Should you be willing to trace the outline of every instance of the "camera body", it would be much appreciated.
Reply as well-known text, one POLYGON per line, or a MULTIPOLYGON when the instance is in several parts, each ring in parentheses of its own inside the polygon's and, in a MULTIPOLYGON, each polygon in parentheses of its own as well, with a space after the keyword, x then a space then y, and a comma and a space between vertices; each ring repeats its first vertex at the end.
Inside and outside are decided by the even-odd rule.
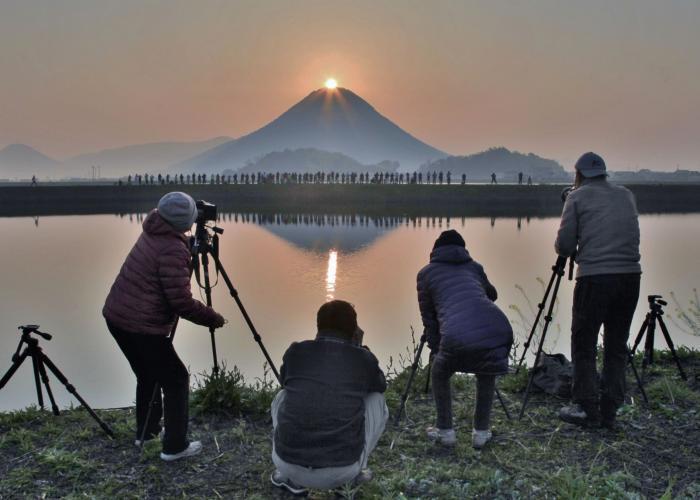
POLYGON ((208 221, 216 221, 217 217, 217 207, 213 204, 203 200, 196 200, 196 206, 198 213, 196 221, 198 224, 205 223, 208 221))

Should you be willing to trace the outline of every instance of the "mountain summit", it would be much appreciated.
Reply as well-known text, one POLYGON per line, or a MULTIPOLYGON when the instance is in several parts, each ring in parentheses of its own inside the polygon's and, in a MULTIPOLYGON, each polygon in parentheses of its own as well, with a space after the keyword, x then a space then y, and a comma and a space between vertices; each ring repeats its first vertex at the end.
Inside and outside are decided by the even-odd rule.
POLYGON ((175 166, 176 171, 220 172, 226 169, 236 169, 268 153, 288 149, 313 148, 326 151, 343 153, 363 163, 369 164, 389 160, 399 161, 403 169, 413 170, 423 163, 447 156, 446 154, 415 138, 375 110, 371 105, 350 90, 341 87, 334 89, 323 88, 313 92, 269 124, 245 136, 211 149, 175 166))

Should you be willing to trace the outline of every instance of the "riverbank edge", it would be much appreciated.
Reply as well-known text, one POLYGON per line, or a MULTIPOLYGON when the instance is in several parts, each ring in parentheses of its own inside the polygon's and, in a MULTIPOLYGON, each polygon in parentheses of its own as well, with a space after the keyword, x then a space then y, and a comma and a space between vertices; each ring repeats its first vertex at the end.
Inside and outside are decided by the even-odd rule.
MULTIPOLYGON (((420 216, 424 215, 505 216, 559 216, 562 208, 561 193, 563 185, 438 185, 278 184, 243 185, 225 184, 190 185, 171 184, 142 186, 132 185, 78 185, 0 186, 0 216, 32 216, 146 212, 155 206, 159 198, 169 191, 184 190, 197 199, 204 199, 218 205, 220 211, 225 212, 367 214, 420 216)), ((627 186, 635 195, 640 213, 700 213, 700 185, 640 184, 627 186)))
MULTIPOLYGON (((619 412, 620 431, 586 430, 558 421, 556 412, 563 402, 541 394, 534 395, 523 420, 508 420, 496 400, 492 420, 495 440, 480 453, 470 447, 470 423, 474 392, 473 378, 460 375, 453 380, 455 418, 459 444, 451 450, 428 443, 423 432, 435 416, 431 398, 423 393, 426 370, 420 367, 404 419, 397 427, 390 423, 370 461, 375 480, 359 488, 346 488, 342 493, 349 498, 696 498, 700 493, 700 352, 682 348, 678 351, 690 380, 681 380, 667 352, 656 352, 656 364, 647 370, 646 389, 651 401, 649 407, 641 404, 633 379, 630 386, 630 400, 619 412)), ((141 498, 182 497, 205 498, 290 498, 269 483, 271 426, 269 416, 195 415, 190 424, 190 437, 204 441, 204 452, 196 458, 170 463, 159 460, 160 443, 149 442, 142 453, 133 445, 133 408, 97 411, 116 433, 116 440, 108 440, 83 409, 72 409, 57 417, 34 409, 0 414, 0 498, 52 497, 141 498)), ((399 356, 399 370, 387 369, 390 381, 386 395, 392 418, 408 376, 407 357, 399 356)), ((498 383, 512 415, 519 409, 525 377, 523 372, 518 376, 509 376, 498 383)), ((333 498, 333 492, 312 492, 312 498, 333 498)))

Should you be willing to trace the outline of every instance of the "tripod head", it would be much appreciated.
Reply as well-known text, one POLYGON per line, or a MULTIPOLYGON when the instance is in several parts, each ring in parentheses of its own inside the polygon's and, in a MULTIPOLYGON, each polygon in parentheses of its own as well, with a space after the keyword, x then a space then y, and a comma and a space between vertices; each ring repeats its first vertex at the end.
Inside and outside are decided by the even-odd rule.
POLYGON ((46 333, 42 332, 38 330, 39 326, 31 324, 29 325, 22 325, 18 326, 18 330, 22 330, 22 337, 32 338, 29 336, 34 333, 40 336, 46 340, 51 340, 53 335, 46 333))
POLYGON ((661 295, 648 295, 647 300, 648 298, 649 307, 652 312, 660 315, 664 315, 662 307, 667 305, 667 302, 663 300, 661 295))
POLYGON ((573 280, 573 276, 576 254, 575 252, 571 257, 558 256, 554 266, 553 265, 552 270, 557 274, 564 276, 567 259, 569 260, 568 277, 569 281, 573 280))

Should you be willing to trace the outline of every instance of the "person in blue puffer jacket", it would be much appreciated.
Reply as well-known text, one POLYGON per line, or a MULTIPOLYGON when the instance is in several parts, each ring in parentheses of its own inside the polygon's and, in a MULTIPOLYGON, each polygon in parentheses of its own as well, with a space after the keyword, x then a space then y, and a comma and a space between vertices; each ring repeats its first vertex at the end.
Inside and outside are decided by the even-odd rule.
POLYGON ((453 229, 442 233, 436 241, 430 256, 430 263, 420 270, 417 276, 418 300, 424 328, 424 334, 433 357, 432 367, 433 391, 437 413, 436 426, 426 429, 430 439, 449 446, 456 444, 456 435, 453 427, 450 377, 457 372, 476 374, 477 392, 472 439, 473 447, 481 449, 492 437, 489 425, 491 409, 493 402, 496 375, 507 373, 509 352, 513 341, 512 328, 506 316, 494 303, 497 298, 497 291, 489 281, 482 266, 471 257, 460 234, 453 229))

